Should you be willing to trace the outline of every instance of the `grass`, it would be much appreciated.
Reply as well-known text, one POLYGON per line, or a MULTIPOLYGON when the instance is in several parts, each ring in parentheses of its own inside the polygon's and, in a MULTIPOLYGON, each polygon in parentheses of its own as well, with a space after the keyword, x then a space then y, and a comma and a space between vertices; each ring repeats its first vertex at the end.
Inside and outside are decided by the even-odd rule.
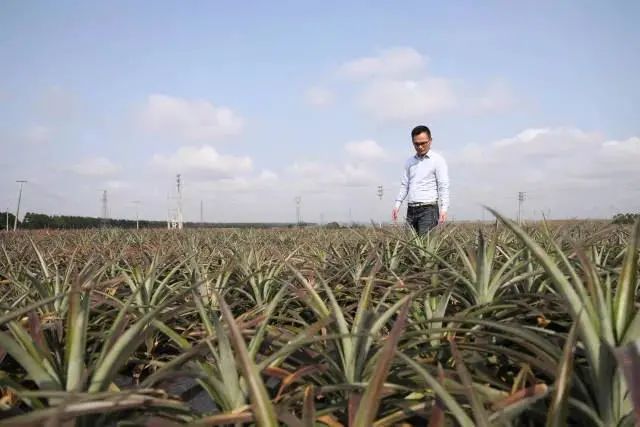
POLYGON ((623 426, 637 423, 640 319, 638 305, 640 227, 581 221, 518 226, 495 212, 496 223, 450 225, 424 238, 396 229, 321 230, 140 230, 22 232, 2 234, 0 243, 0 422, 4 425, 249 425, 330 426, 409 425, 528 426, 538 425, 623 426), (197 394, 207 401, 207 410, 196 409, 191 398, 197 394), (187 389, 175 389, 176 382, 188 384, 187 389))

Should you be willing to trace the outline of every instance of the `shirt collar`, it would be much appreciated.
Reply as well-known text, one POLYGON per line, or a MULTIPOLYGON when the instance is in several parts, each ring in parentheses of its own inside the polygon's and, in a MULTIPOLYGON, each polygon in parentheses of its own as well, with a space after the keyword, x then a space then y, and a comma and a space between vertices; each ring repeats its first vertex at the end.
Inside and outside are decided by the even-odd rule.
POLYGON ((414 158, 417 160, 421 160, 426 158, 430 158, 430 151, 423 156, 418 156, 418 154, 414 154, 414 158))

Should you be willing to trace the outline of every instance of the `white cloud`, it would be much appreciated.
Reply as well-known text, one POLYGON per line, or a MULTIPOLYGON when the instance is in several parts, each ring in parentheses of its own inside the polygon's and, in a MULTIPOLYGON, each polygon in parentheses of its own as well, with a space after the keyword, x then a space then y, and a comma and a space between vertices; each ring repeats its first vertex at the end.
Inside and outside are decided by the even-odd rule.
POLYGON ((274 182, 278 180, 278 174, 270 170, 263 170, 258 177, 259 180, 265 182, 274 182))
POLYGON ((406 76, 414 73, 423 71, 427 62, 427 58, 411 47, 396 47, 388 49, 381 50, 377 56, 363 57, 352 60, 345 63, 339 68, 338 74, 344 76, 356 79, 376 77, 383 77, 406 76))
POLYGON ((469 114, 493 113, 508 110, 517 104, 516 97, 506 81, 496 80, 484 86, 471 86, 467 83, 443 76, 437 76, 427 70, 427 57, 411 47, 399 47, 381 51, 377 56, 358 58, 347 62, 338 68, 338 74, 351 78, 359 87, 357 98, 357 105, 376 119, 394 121, 419 120, 431 115, 455 112, 469 114))
POLYGON ((88 176, 104 176, 113 175, 121 169, 108 159, 104 157, 91 157, 82 160, 68 169, 79 175, 88 176))
POLYGON ((451 83, 445 79, 428 77, 421 80, 383 80, 375 81, 367 85, 361 94, 359 100, 359 104, 363 109, 379 119, 399 120, 423 118, 428 115, 451 111, 458 105, 457 97, 451 83))
POLYGON ((268 170, 262 170, 260 174, 253 176, 237 176, 220 180, 219 183, 222 184, 219 188, 226 191, 256 191, 274 187, 272 186, 279 182, 279 177, 275 172, 268 170))
POLYGON ((117 180, 109 180, 105 182, 105 187, 110 190, 118 190, 127 189, 131 187, 129 183, 125 181, 117 180))
POLYGON ((159 134, 178 139, 184 142, 195 141, 214 141, 229 136, 239 134, 244 126, 244 119, 228 107, 216 106, 207 100, 197 99, 187 99, 159 94, 149 95, 141 116, 142 127, 149 132, 159 134))
POLYGON ((269 170, 262 170, 259 175, 251 176, 236 176, 212 181, 208 181, 200 183, 197 188, 201 191, 220 192, 231 192, 235 193, 244 192, 255 192, 276 189, 280 181, 278 174, 269 170))
POLYGON ((69 90, 58 86, 52 86, 44 92, 37 102, 37 109, 44 119, 67 123, 75 116, 78 111, 79 103, 77 96, 69 90))
POLYGON ((325 107, 331 105, 333 102, 335 97, 333 92, 328 89, 323 87, 319 87, 315 86, 310 88, 305 95, 307 103, 313 106, 318 107, 325 107))
POLYGON ((51 130, 48 127, 40 125, 32 125, 25 131, 24 136, 24 141, 30 144, 40 144, 47 143, 50 141, 52 134, 51 130))
POLYGON ((345 150, 348 154, 356 159, 365 160, 374 160, 386 158, 387 154, 383 148, 374 140, 363 140, 361 141, 355 141, 349 142, 344 146, 345 150))
POLYGON ((197 147, 189 146, 178 149, 177 152, 169 156, 158 154, 154 155, 152 159, 152 164, 158 168, 167 170, 173 173, 183 173, 190 172, 197 176, 215 178, 231 178, 251 171, 253 166, 251 157, 225 155, 218 153, 216 149, 208 145, 197 147))
POLYGON ((608 141, 601 134, 573 128, 530 128, 512 137, 484 144, 471 144, 458 151, 448 154, 452 187, 452 204, 462 205, 474 202, 480 202, 500 206, 508 198, 512 198, 507 204, 508 214, 514 205, 515 195, 520 190, 528 193, 527 205, 539 209, 545 207, 551 209, 559 216, 570 216, 583 214, 590 209, 602 213, 612 205, 632 210, 628 200, 630 193, 640 194, 640 167, 640 138, 634 137, 620 141, 608 141))
POLYGON ((602 151, 605 156, 610 159, 623 162, 628 163, 631 158, 636 160, 640 158, 640 137, 633 137, 626 140, 620 141, 611 140, 602 144, 602 151))
POLYGON ((472 95, 468 101, 465 101, 464 105, 470 113, 487 113, 505 111, 514 107, 517 103, 516 97, 508 84, 503 81, 499 80, 493 82, 478 95, 474 96, 472 95))
POLYGON ((295 163, 289 168, 288 172, 292 174, 295 179, 295 183, 298 187, 311 192, 324 191, 328 187, 354 187, 372 185, 376 180, 376 176, 371 170, 361 163, 348 163, 339 165, 317 161, 300 161, 295 163))

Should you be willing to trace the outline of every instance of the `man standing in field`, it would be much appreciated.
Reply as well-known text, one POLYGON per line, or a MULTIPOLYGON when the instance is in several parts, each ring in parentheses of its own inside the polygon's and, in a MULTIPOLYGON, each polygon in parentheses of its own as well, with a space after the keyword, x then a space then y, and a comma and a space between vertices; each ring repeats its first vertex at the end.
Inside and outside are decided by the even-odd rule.
POLYGON ((449 181, 447 164, 444 157, 430 149, 432 141, 430 129, 426 126, 421 125, 414 128, 411 133, 412 141, 416 154, 406 161, 401 181, 400 189, 392 213, 392 220, 397 221, 399 210, 402 203, 407 197, 408 201, 407 215, 407 221, 418 234, 424 235, 437 225, 445 222, 447 218, 447 210, 449 206, 449 181))

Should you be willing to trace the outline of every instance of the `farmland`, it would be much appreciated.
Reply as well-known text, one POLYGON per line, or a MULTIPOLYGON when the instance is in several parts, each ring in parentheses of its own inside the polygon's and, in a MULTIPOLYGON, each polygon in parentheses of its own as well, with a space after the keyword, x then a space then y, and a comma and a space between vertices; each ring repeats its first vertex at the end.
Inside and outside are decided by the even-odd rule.
POLYGON ((41 231, 1 234, 0 273, 0 414, 5 425, 247 425, 332 426, 411 425, 511 426, 564 425, 597 426, 634 425, 634 400, 639 400, 638 389, 629 390, 626 377, 640 372, 637 345, 640 338, 638 251, 640 244, 640 221, 632 226, 583 221, 519 226, 499 216, 495 224, 451 224, 423 239, 398 229, 143 230, 41 231))

